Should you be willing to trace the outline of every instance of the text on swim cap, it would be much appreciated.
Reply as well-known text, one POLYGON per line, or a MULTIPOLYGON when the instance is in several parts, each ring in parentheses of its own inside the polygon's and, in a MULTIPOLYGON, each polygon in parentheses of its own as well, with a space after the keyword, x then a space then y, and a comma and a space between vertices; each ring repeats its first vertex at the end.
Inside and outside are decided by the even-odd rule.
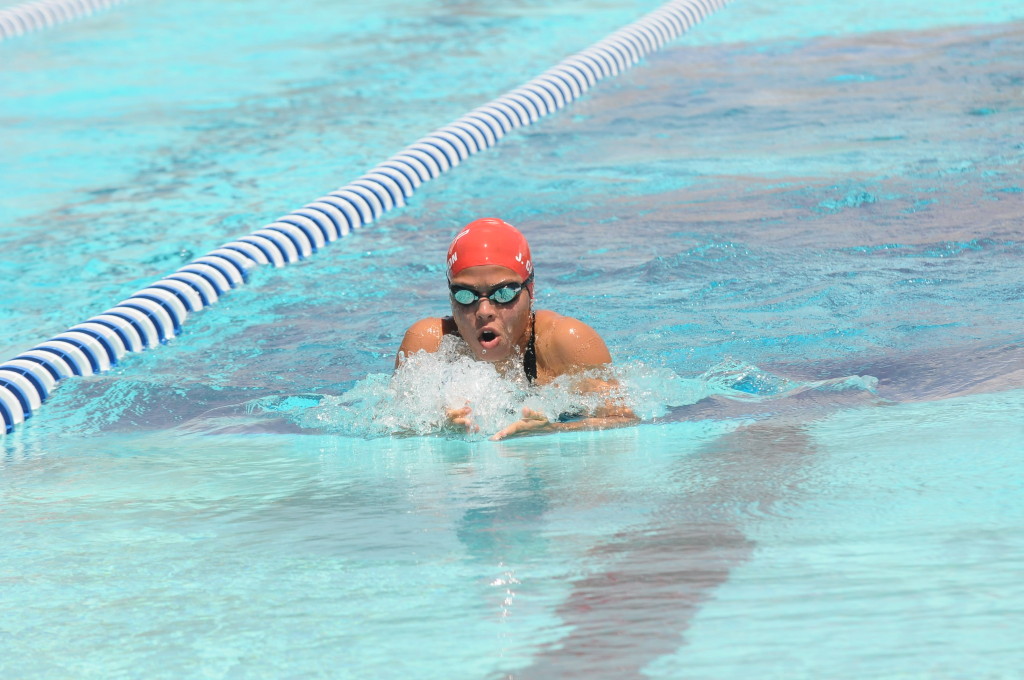
MULTIPOLYGON (((524 265, 525 269, 528 274, 532 273, 533 269, 531 260, 527 259, 524 265)), ((523 256, 522 251, 516 255, 515 259, 517 263, 523 264, 523 256)))

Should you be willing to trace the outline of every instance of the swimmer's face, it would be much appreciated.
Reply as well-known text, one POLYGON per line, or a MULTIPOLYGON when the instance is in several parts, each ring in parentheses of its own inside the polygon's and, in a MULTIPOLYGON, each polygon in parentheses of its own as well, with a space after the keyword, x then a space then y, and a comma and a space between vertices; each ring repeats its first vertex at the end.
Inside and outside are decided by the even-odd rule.
POLYGON ((502 361, 512 356, 517 350, 521 353, 525 350, 528 340, 531 305, 531 293, 525 286, 514 299, 503 304, 485 297, 505 284, 524 284, 523 279, 515 272, 505 267, 494 265, 480 265, 466 268, 451 278, 450 285, 470 289, 482 297, 466 306, 451 298, 452 315, 461 336, 467 343, 477 360, 492 362, 502 361))

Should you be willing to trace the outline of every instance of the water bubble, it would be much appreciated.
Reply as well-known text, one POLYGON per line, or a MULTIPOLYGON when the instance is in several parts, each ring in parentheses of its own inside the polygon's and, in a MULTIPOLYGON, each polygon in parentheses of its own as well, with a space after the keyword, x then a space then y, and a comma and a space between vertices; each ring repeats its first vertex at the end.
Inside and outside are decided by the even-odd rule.
MULTIPOLYGON (((689 407, 713 396, 733 405, 781 401, 805 394, 850 391, 867 396, 874 395, 874 378, 853 376, 821 381, 801 382, 766 372, 751 364, 729 359, 694 377, 686 378, 667 368, 633 362, 560 377, 544 385, 532 385, 526 377, 519 355, 497 363, 476 360, 463 339, 447 335, 436 353, 419 352, 409 355, 394 374, 371 374, 340 396, 276 399, 272 408, 262 402, 249 411, 272 411, 275 418, 282 415, 303 428, 365 438, 385 436, 445 436, 475 440, 487 438, 522 417, 524 407, 542 413, 550 422, 589 416, 610 402, 629 408, 643 421, 657 420, 682 407, 689 407), (448 425, 445 411, 470 407, 470 418, 478 430, 471 433, 448 425), (599 393, 580 388, 596 380, 611 387, 599 393)), ((717 410, 711 417, 735 417, 735 407, 717 410)))

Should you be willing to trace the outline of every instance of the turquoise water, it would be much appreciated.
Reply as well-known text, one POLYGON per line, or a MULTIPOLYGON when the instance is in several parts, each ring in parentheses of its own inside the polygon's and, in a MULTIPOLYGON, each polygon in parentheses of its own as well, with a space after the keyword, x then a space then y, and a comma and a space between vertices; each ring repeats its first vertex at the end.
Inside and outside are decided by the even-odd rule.
MULTIPOLYGON (((257 271, 249 284, 191 319, 182 336, 99 377, 67 381, 24 427, 4 439, 0 475, 0 668, 4 677, 508 677, 709 678, 1016 677, 1024 659, 1016 640, 1024 618, 1021 443, 1024 372, 1020 325, 1021 98, 1024 16, 1017 3, 887 3, 884 7, 738 0, 642 65, 420 190, 409 206, 286 271, 257 271), (539 304, 586 320, 604 335, 644 424, 623 430, 490 442, 433 435, 426 401, 393 392, 387 376, 401 335, 414 318, 445 312, 442 253, 457 225, 482 214, 504 216, 528 233, 537 262, 539 304)), ((357 10, 335 3, 130 2, 84 20, 2 43, 0 206, 0 349, 7 358, 107 308, 189 260, 345 183, 425 133, 508 90, 658 5, 650 2, 385 4, 357 10)), ((444 388, 492 397, 491 427, 525 399, 556 407, 565 392, 520 394, 493 376, 465 373, 444 388)), ((405 378, 436 392, 437 365, 405 378)))

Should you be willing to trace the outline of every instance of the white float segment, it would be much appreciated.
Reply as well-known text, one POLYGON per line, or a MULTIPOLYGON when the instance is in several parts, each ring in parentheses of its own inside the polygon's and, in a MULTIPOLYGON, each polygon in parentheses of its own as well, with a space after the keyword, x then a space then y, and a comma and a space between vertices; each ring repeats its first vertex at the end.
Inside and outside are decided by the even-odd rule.
POLYGON ((330 195, 347 202, 356 210, 357 218, 351 224, 352 229, 357 229, 364 225, 373 221, 373 212, 371 206, 362 195, 352 190, 350 186, 333 191, 330 195))
POLYGON ((75 374, 75 367, 65 358, 50 351, 42 349, 40 345, 37 347, 22 353, 16 359, 34 360, 40 362, 51 374, 56 373, 55 382, 75 374))
POLYGON ((488 104, 477 108, 468 115, 484 121, 494 132, 496 139, 499 139, 513 130, 515 126, 513 122, 514 114, 505 107, 499 107, 492 104, 488 104))
POLYGON ((323 231, 318 223, 303 215, 297 214, 290 214, 280 218, 271 226, 277 226, 282 224, 286 224, 292 226, 302 232, 310 243, 314 252, 322 248, 328 242, 323 231))
POLYGON ((255 232, 252 236, 258 236, 272 243, 282 262, 282 266, 296 262, 301 259, 297 246, 289 237, 279 231, 266 227, 255 232))
POLYGON ((339 229, 339 238, 348 235, 359 221, 359 217, 356 210, 349 201, 340 199, 337 197, 325 196, 310 204, 324 210, 333 217, 337 218, 336 222, 339 229))
POLYGON ((543 102, 533 94, 531 97, 529 91, 521 88, 506 95, 505 99, 513 101, 521 105, 522 109, 526 111, 527 115, 524 124, 531 124, 535 122, 544 115, 543 108, 543 102))
POLYGON ((122 357, 130 351, 129 347, 122 335, 107 325, 90 320, 69 329, 69 331, 76 331, 102 337, 111 365, 118 363, 122 357))
POLYGON ((151 320, 156 331, 158 343, 166 342, 176 336, 176 331, 174 321, 169 312, 159 303, 147 298, 133 297, 125 300, 117 308, 122 309, 133 309, 141 313, 151 320))
POLYGON ((412 182, 408 176, 391 167, 378 166, 373 170, 363 177, 368 181, 374 181, 386 187, 391 196, 394 207, 404 207, 406 203, 405 199, 411 196, 414 190, 412 182))
POLYGON ((351 190, 357 193, 365 199, 371 208, 372 214, 372 218, 365 223, 369 223, 379 218, 382 214, 388 210, 387 203, 385 199, 386 191, 379 186, 371 183, 368 183, 361 179, 356 179, 349 186, 351 190))
POLYGON ((59 346, 75 347, 86 358, 91 374, 107 372, 111 367, 112 363, 107 349, 94 337, 85 333, 69 330, 50 339, 48 345, 52 347, 59 346))
POLYGON ((71 366, 73 375, 89 376, 95 373, 92 359, 78 346, 59 337, 50 339, 38 346, 40 350, 62 358, 71 366))
POLYGON ((478 123, 469 121, 465 115, 464 117, 443 128, 462 139, 469 149, 470 154, 475 154, 487 149, 493 145, 493 141, 488 142, 488 137, 477 127, 478 123))
POLYGON ((194 273, 204 278, 213 285, 219 295, 222 295, 230 290, 233 286, 227 275, 218 267, 214 266, 207 261, 209 259, 204 257, 193 261, 178 270, 180 272, 189 272, 194 273))
POLYGON ((160 345, 160 335, 155 323, 149 315, 133 307, 122 306, 118 306, 106 311, 105 314, 123 317, 131 321, 140 332, 143 342, 144 349, 151 349, 160 345))
MULTIPOLYGON (((426 176, 422 178, 424 182, 434 179, 442 174, 442 168, 432 153, 429 153, 421 148, 419 144, 415 144, 405 149, 400 155, 401 158, 411 158, 418 162, 420 167, 425 168, 426 176)), ((435 153, 437 151, 432 149, 435 153)))
MULTIPOLYGON (((338 227, 333 219, 323 211, 307 207, 302 207, 291 214, 297 219, 304 219, 309 221, 318 231, 324 244, 332 242, 339 237, 338 227)), ((287 216, 278 219, 284 220, 287 216)))
POLYGON ((442 171, 446 172, 460 163, 460 159, 458 151, 452 144, 435 133, 429 136, 424 137, 421 141, 422 146, 437 159, 442 171))
POLYGON ((207 265, 211 267, 221 274, 228 282, 229 287, 232 288, 245 284, 246 270, 236 262, 234 258, 218 254, 214 251, 206 255, 193 260, 189 265, 207 265))
POLYGON ((44 401, 57 383, 57 381, 49 371, 39 363, 21 358, 17 358, 11 360, 0 366, 0 370, 4 369, 11 370, 19 370, 32 374, 38 382, 42 389, 42 400, 44 401))
POLYGON ((185 303, 173 292, 153 285, 134 294, 131 299, 141 298, 149 300, 158 304, 169 314, 176 334, 180 331, 181 325, 187 320, 188 312, 185 303))
POLYGON ((200 295, 203 307, 210 306, 219 300, 220 294, 211 282, 204 277, 190 271, 179 271, 161 280, 166 281, 172 280, 182 282, 195 290, 200 295))
POLYGON ((282 267, 286 264, 283 254, 275 242, 263 236, 256 234, 251 234, 224 245, 223 248, 234 249, 249 253, 255 261, 261 264, 269 264, 275 267, 282 267))
POLYGON ((150 288, 161 288, 175 294, 184 304, 187 312, 197 312, 205 307, 202 297, 196 289, 189 285, 177 279, 165 278, 154 283, 150 288))
POLYGON ((30 415, 33 411, 39 408, 46 396, 40 393, 39 388, 32 380, 20 372, 0 366, 0 387, 6 382, 15 387, 23 396, 25 400, 25 407, 24 412, 26 416, 30 415))
POLYGON ((384 196, 386 196, 385 205, 385 210, 388 211, 406 205, 404 189, 400 182, 393 177, 394 171, 384 172, 376 169, 365 175, 355 182, 365 182, 368 187, 375 186, 382 190, 384 196))
POLYGON ((25 414, 24 409, 17 396, 8 388, 0 385, 0 418, 3 422, 3 429, 5 433, 9 433, 14 427, 24 422, 25 418, 25 414))
POLYGON ((549 103, 550 110, 561 110, 571 98, 571 94, 568 88, 563 84, 557 83, 548 75, 543 75, 537 78, 535 91, 541 93, 549 103))
POLYGON ((443 152, 436 144, 432 143, 432 138, 428 137, 423 140, 412 145, 410 150, 415 150, 424 153, 434 161, 434 166, 438 169, 437 176, 446 172, 451 168, 451 161, 448 155, 443 152))
POLYGON ((34 31, 64 23, 73 19, 90 15, 96 10, 108 7, 124 0, 37 0, 7 7, 0 11, 0 40, 22 35, 34 31))
POLYGON ((111 328, 121 339, 126 349, 130 352, 135 353, 143 351, 146 347, 145 340, 137 327, 127 320, 121 317, 108 314, 102 314, 88 320, 88 323, 93 323, 111 328))
POLYGON ((460 135, 455 133, 450 126, 438 130, 434 133, 434 137, 442 139, 452 147, 458 161, 464 161, 477 151, 475 143, 469 142, 460 135))
POLYGON ((489 148, 495 145, 500 138, 504 136, 505 131, 501 122, 492 114, 479 111, 473 111, 456 121, 453 125, 460 126, 473 134, 482 148, 489 148))
MULTIPOLYGON (((411 184, 413 190, 419 187, 424 182, 429 180, 429 174, 425 166, 418 160, 407 156, 400 157, 402 158, 395 157, 377 166, 376 170, 383 171, 391 170, 400 174, 411 184)), ((405 198, 411 197, 411 192, 405 198)))

